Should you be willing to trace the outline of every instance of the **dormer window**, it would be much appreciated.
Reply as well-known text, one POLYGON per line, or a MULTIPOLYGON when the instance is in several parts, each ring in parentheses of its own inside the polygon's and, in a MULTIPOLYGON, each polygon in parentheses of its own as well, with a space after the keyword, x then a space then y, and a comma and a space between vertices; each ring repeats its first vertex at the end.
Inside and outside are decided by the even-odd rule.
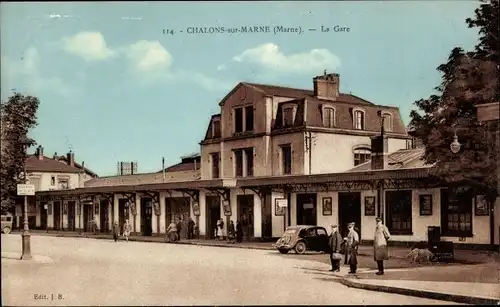
POLYGON ((361 146, 354 148, 353 152, 354 154, 354 166, 356 166, 360 164, 362 164, 370 160, 371 160, 371 149, 367 146, 361 146))
POLYGON ((212 137, 215 138, 220 138, 221 136, 221 124, 220 119, 214 119, 212 123, 212 137))
POLYGON ((253 104, 252 106, 240 107, 235 108, 234 111, 234 133, 250 132, 254 130, 254 109, 253 104))
POLYGON ((335 126, 335 110, 333 107, 329 106, 325 106, 324 108, 323 106, 323 113, 322 111, 323 117, 323 127, 330 128, 336 127, 335 126))
POLYGON ((382 115, 383 121, 384 119, 383 125, 384 123, 384 131, 392 131, 393 129, 392 116, 390 113, 386 112, 385 111, 382 115))
POLYGON ((353 128, 357 130, 364 130, 365 128, 365 112, 362 110, 357 110, 355 109, 353 113, 353 128))
POLYGON ((294 105, 287 105, 283 106, 283 127, 292 127, 294 124, 296 112, 297 107, 294 105))

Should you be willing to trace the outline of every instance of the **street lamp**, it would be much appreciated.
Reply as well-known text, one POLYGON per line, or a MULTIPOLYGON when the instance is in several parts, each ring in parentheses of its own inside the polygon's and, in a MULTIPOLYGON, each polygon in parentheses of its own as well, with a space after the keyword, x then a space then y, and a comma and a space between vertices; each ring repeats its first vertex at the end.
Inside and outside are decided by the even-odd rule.
MULTIPOLYGON (((22 242, 22 251, 21 260, 31 260, 31 250, 30 237, 28 221, 28 196, 24 195, 23 223, 22 242)), ((24 180, 24 184, 28 183, 26 168, 27 149, 32 143, 26 138, 20 142, 23 148, 24 157, 23 158, 23 166, 24 180)))

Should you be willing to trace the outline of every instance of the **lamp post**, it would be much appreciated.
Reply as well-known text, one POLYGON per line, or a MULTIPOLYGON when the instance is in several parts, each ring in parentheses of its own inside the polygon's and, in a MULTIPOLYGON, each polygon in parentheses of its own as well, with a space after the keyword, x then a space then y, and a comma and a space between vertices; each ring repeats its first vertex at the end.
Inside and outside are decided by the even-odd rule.
MULTIPOLYGON (((28 196, 24 195, 23 221, 22 244, 22 251, 21 260, 29 260, 32 258, 31 253, 30 235, 29 231, 28 218, 28 196)), ((30 142, 26 139, 20 142, 23 147, 23 154, 24 152, 23 161, 24 184, 28 183, 26 168, 26 164, 27 150, 30 144, 30 142)))

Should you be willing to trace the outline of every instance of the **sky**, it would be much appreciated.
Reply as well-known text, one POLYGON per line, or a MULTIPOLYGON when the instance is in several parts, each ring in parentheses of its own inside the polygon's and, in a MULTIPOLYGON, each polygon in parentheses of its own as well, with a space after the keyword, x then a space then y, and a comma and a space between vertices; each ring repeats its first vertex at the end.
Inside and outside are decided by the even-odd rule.
POLYGON ((44 154, 50 157, 56 152, 60 155, 72 150, 78 162, 85 161, 85 165, 101 176, 116 175, 117 161, 138 161, 138 172, 152 172, 161 170, 163 156, 168 166, 180 162, 180 157, 200 150, 199 142, 203 139, 212 114, 220 113, 219 101, 241 81, 312 89, 312 78, 326 71, 340 73, 340 92, 353 94, 377 104, 398 106, 406 125, 415 100, 428 97, 441 79, 436 67, 445 62, 452 48, 458 46, 471 50, 478 40, 477 29, 468 29, 464 19, 472 16, 479 3, 474 1, 328 1, 280 2, 119 2, 2 3, 0 11, 1 35, 1 97, 4 101, 15 91, 39 97, 38 125, 30 134, 44 149, 44 154), (241 28, 269 25, 270 33, 242 33, 241 28), (225 27, 226 33, 192 33, 194 28, 225 27), (300 29, 296 32, 274 32, 280 27, 300 29), (350 31, 333 32, 335 26, 350 31), (227 33, 232 28, 241 29, 236 33, 227 33))

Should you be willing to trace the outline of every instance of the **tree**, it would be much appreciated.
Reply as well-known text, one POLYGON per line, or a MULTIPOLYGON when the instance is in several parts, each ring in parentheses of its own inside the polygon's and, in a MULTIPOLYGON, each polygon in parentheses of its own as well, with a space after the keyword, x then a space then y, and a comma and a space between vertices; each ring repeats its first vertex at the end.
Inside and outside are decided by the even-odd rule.
POLYGON ((496 142, 491 127, 477 121, 477 111, 475 107, 478 104, 498 101, 499 96, 498 79, 499 68, 498 63, 498 34, 499 30, 498 19, 498 0, 494 0, 489 3, 482 4, 475 12, 475 19, 465 19, 469 27, 475 27, 479 28, 480 39, 474 51, 466 52, 460 48, 454 48, 448 57, 448 61, 437 68, 442 76, 442 83, 435 88, 436 93, 428 98, 419 100, 414 103, 419 109, 411 112, 410 129, 414 135, 422 141, 426 148, 424 158, 428 164, 435 164, 435 175, 448 182, 468 184, 482 191, 492 198, 497 194, 496 187, 496 171, 497 163, 495 155, 500 148, 496 142), (451 153, 450 146, 454 138, 455 132, 462 147, 458 154, 451 153))
POLYGON ((30 147, 36 143, 33 139, 28 138, 28 131, 37 126, 37 119, 36 115, 39 104, 38 98, 31 96, 25 96, 19 93, 16 93, 6 101, 1 103, 0 107, 1 123, 1 157, 0 168, 1 206, 2 214, 9 212, 13 213, 17 191, 17 183, 24 183, 23 170, 23 164, 26 158, 26 152, 23 143, 28 143, 30 147))

